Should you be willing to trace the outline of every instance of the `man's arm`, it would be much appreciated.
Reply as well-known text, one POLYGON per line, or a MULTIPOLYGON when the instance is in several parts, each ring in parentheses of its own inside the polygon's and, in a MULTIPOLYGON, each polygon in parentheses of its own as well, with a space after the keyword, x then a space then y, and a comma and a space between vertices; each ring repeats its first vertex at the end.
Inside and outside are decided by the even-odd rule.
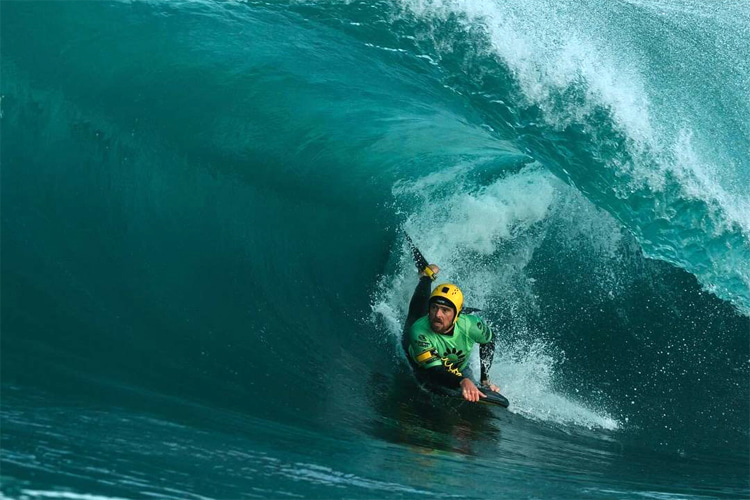
POLYGON ((467 401, 476 402, 487 396, 479 390, 467 373, 460 372, 445 358, 441 358, 441 364, 429 368, 417 370, 418 377, 425 382, 450 388, 461 389, 462 395, 467 401))
POLYGON ((425 381, 447 387, 458 388, 462 380, 467 378, 458 368, 449 362, 447 358, 441 358, 436 350, 422 335, 413 342, 410 350, 411 358, 416 364, 417 376, 425 381))
POLYGON ((479 349, 480 355, 481 374, 480 379, 482 385, 489 385, 489 371, 493 361, 495 349, 495 340, 494 337, 487 343, 481 344, 479 349))
POLYGON ((413 338, 408 348, 408 354, 416 375, 421 382, 443 387, 456 389, 460 388, 465 399, 474 402, 487 396, 480 391, 469 376, 468 370, 464 373, 446 358, 441 358, 438 353, 425 336, 420 335, 413 338))
POLYGON ((475 402, 487 397, 474 383, 469 377, 462 375, 457 377, 447 366, 437 366, 423 370, 419 370, 425 374, 421 378, 425 381, 433 384, 451 388, 460 389, 463 397, 468 401, 475 402))
POLYGON ((439 365, 434 367, 421 370, 418 376, 425 381, 434 384, 451 388, 459 388, 463 380, 467 378, 460 374, 456 374, 444 365, 439 365))
POLYGON ((495 338, 489 326, 479 318, 471 316, 472 322, 470 328, 470 335, 476 342, 480 343, 479 354, 480 352, 480 368, 481 366, 480 381, 481 385, 488 386, 497 392, 499 389, 489 382, 489 372, 493 361, 495 350, 495 338))
POLYGON ((432 279, 426 276, 421 276, 413 294, 409 307, 407 318, 405 322, 404 331, 408 332, 416 320, 428 313, 428 306, 431 289, 432 279))
MULTIPOLYGON (((431 289, 432 279, 422 271, 420 274, 420 278, 411 300, 402 335, 402 346, 408 357, 409 353, 408 347, 409 343, 409 331, 416 320, 427 314, 431 289)), ((439 267, 431 263, 430 267, 435 275, 439 272, 439 267)))

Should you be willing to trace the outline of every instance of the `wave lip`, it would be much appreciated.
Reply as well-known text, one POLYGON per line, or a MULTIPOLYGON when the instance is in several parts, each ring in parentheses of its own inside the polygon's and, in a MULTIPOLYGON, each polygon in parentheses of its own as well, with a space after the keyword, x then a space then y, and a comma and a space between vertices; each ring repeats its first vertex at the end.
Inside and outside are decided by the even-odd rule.
POLYGON ((425 25, 419 29, 433 33, 435 55, 464 93, 474 95, 474 105, 489 118, 488 123, 497 130, 512 129, 506 136, 524 151, 618 219, 638 239, 647 255, 680 267, 694 275, 704 287, 750 316, 750 128, 745 118, 750 112, 746 83, 750 77, 750 64, 736 60, 735 50, 744 47, 747 31, 728 8, 703 8, 687 3, 667 9, 647 1, 604 6, 591 2, 481 2, 450 0, 420 1, 402 0, 403 17, 425 25), (712 76, 719 74, 726 80, 719 90, 712 76), (697 40, 690 46, 682 40, 686 33, 697 40), (724 50, 708 42, 716 38, 722 39, 724 50), (496 121, 507 116, 515 117, 511 122, 496 121), (511 82, 505 89, 497 85, 505 80, 511 82), (503 114, 492 110, 508 107, 503 114))

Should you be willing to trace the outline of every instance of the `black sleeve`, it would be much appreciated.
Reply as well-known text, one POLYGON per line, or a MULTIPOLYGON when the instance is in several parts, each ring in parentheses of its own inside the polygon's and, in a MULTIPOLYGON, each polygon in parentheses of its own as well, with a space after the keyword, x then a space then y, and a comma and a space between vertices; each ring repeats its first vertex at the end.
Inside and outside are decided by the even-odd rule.
POLYGON ((459 388, 462 380, 467 377, 455 373, 443 365, 439 365, 430 368, 417 370, 417 376, 421 381, 430 383, 451 388, 459 388))
POLYGON ((495 335, 493 334, 490 342, 480 345, 480 360, 481 372, 480 383, 489 379, 489 371, 491 367, 494 356, 495 348, 495 335))
POLYGON ((428 277, 425 276, 421 277, 410 302, 408 314, 405 326, 405 330, 408 331, 416 320, 428 313, 428 308, 429 298, 431 291, 431 284, 432 280, 428 277))
POLYGON ((427 314, 428 310, 429 297, 431 292, 431 284, 432 280, 426 276, 421 277, 410 302, 408 314, 405 323, 402 338, 402 345, 408 356, 408 335, 409 331, 416 320, 427 314))

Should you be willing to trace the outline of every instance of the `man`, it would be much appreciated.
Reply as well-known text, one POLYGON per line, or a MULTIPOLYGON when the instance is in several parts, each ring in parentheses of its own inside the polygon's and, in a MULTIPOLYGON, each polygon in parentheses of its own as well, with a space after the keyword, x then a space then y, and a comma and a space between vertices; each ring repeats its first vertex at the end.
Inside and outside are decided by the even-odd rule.
MULTIPOLYGON (((463 306, 463 294, 457 286, 452 284, 440 284, 430 295, 431 279, 422 270, 419 282, 412 297, 402 339, 402 345, 418 379, 430 387, 438 390, 442 388, 459 389, 466 400, 474 402, 486 397, 486 393, 481 392, 472 378, 472 374, 468 367, 469 356, 475 343, 480 343, 481 385, 485 388, 498 393, 500 389, 490 382, 488 374, 494 355, 494 339, 489 327, 478 317, 467 314, 461 314, 463 306)), ((430 268, 436 275, 439 271, 439 267, 431 263, 430 268)))

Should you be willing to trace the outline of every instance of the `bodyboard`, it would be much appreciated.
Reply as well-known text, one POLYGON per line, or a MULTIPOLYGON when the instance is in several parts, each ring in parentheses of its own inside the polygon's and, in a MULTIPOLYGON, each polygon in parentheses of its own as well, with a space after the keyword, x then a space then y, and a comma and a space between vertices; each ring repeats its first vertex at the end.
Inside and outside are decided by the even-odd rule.
MULTIPOLYGON (((488 397, 484 398, 480 398, 478 403, 506 408, 509 406, 509 400, 504 396, 498 393, 482 387, 478 387, 480 391, 488 397)), ((424 386, 428 391, 464 401, 461 389, 454 389, 443 387, 436 387, 424 384, 424 386)))

